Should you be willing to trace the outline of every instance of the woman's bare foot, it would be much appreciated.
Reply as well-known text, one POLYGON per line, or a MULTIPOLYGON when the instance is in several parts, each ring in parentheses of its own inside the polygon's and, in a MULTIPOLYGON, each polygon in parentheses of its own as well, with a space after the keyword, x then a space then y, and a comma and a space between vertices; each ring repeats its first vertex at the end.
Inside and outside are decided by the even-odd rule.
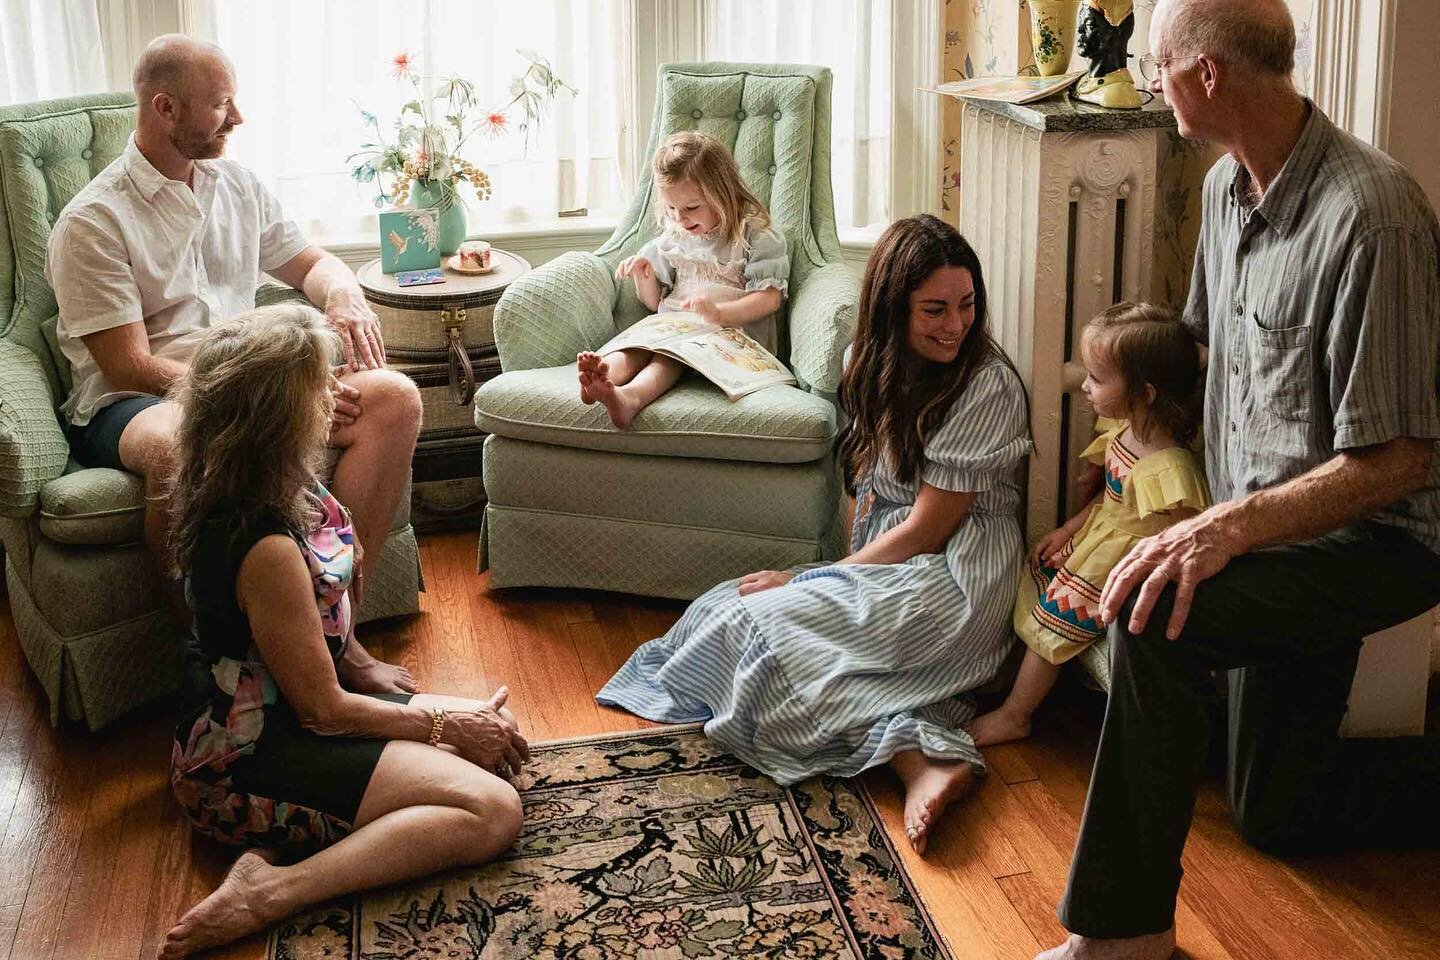
POLYGON ((1009 711, 1002 706, 965 724, 963 729, 970 734, 977 747, 983 747, 1027 738, 1031 732, 1030 716, 1009 711))
POLYGON ((369 663, 361 665, 351 665, 342 660, 336 671, 343 687, 351 692, 369 694, 407 693, 412 694, 418 692, 418 684, 411 673, 403 666, 383 662, 372 658, 369 663))
POLYGON ((177 960, 202 950, 229 943, 265 927, 286 914, 266 893, 272 874, 275 870, 264 851, 247 851, 240 856, 218 888, 209 896, 186 912, 167 935, 158 953, 159 960, 177 960))
POLYGON ((592 405, 596 399, 593 387, 597 374, 604 378, 608 373, 608 366, 600 355, 594 352, 586 351, 577 355, 577 363, 578 379, 580 387, 580 398, 585 405, 592 405))
POLYGON ((603 367, 592 376, 590 388, 592 396, 605 407, 614 425, 621 430, 628 429, 641 406, 635 402, 609 379, 608 372, 603 367))
POLYGON ((352 633, 343 656, 336 666, 338 678, 345 689, 353 692, 371 694, 400 693, 414 693, 418 691, 418 685, 412 674, 404 667, 383 662, 375 658, 352 633))
POLYGON ((904 819, 906 834, 917 854, 924 855, 927 846, 929 833, 949 807, 968 793, 975 781, 975 767, 968 762, 931 759, 916 749, 898 753, 889 761, 903 782, 906 792, 904 819))

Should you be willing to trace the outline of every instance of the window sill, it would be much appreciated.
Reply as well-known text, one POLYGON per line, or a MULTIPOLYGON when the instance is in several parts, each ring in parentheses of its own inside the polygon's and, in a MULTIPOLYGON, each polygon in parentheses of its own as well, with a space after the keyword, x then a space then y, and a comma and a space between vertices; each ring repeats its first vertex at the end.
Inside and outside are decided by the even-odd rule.
MULTIPOLYGON (((597 248, 610 236, 619 222, 616 217, 575 217, 519 224, 504 224, 473 230, 467 235, 472 239, 483 239, 497 247, 516 254, 537 265, 571 250, 588 251, 597 248)), ((355 270, 379 256, 378 236, 324 241, 321 245, 355 270)))
MULTIPOLYGON (((594 250, 610 237, 620 220, 614 217, 566 218, 522 224, 506 224, 471 232, 471 238, 484 239, 498 247, 523 257, 536 266, 566 252, 594 250)), ((378 238, 356 237, 325 241, 320 245, 356 270, 380 255, 378 238)), ((840 245, 844 259, 863 266, 884 226, 839 231, 840 245)))

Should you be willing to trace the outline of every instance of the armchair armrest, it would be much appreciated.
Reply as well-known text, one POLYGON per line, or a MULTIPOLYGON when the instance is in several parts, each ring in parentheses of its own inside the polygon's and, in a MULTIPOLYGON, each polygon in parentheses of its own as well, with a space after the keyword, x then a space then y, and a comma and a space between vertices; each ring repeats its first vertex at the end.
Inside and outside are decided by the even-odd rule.
POLYGON ((57 419, 47 380, 39 361, 27 348, 0 339, 0 515, 17 518, 30 517, 37 508, 40 488, 63 473, 69 454, 68 443, 57 419))
POLYGON ((851 339, 857 321, 859 293, 857 282, 843 263, 832 262, 810 272, 792 294, 789 329, 791 346, 790 359, 792 369, 798 378, 812 390, 832 398, 838 390, 844 350, 851 339))
POLYGON ((309 301, 302 292, 285 284, 269 282, 263 282, 257 287, 255 295, 255 303, 256 307, 268 306, 293 301, 309 305, 309 301))
POLYGON ((502 369, 506 371, 532 369, 574 363, 576 353, 599 346, 615 334, 613 315, 617 287, 607 263, 591 253, 570 252, 539 267, 510 285, 496 306, 493 323, 502 369))

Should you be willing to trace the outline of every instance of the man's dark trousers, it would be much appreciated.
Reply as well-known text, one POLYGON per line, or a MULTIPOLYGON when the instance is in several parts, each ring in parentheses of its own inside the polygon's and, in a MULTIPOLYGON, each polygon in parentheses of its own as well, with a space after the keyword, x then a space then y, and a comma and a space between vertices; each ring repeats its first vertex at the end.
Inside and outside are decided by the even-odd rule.
POLYGON ((1199 585, 1182 637, 1172 642, 1164 638, 1175 590, 1168 586, 1140 634, 1127 630, 1135 594, 1111 628, 1112 684, 1084 815, 1059 918, 1067 930, 1091 937, 1114 938, 1160 932, 1172 926, 1181 873, 1180 858, 1192 819, 1197 788, 1209 746, 1214 689, 1210 670, 1229 669, 1229 793, 1234 820, 1247 841, 1274 854, 1320 852, 1361 844, 1440 847, 1440 741, 1435 738, 1343 739, 1338 736, 1363 637, 1416 616, 1440 602, 1440 556, 1396 528, 1366 522, 1298 545, 1260 550, 1234 558, 1219 574, 1199 585))

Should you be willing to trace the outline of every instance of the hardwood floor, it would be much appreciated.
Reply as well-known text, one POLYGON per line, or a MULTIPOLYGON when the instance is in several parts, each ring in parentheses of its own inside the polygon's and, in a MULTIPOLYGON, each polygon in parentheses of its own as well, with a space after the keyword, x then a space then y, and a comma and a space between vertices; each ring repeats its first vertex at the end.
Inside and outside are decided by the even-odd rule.
MULTIPOLYGON (((49 726, 45 699, 18 649, 7 603, 0 599, 0 960, 36 960, 150 957, 176 915, 218 883, 233 854, 191 834, 165 784, 172 719, 165 707, 146 709, 97 734, 49 726)), ((555 591, 492 595, 474 571, 473 533, 425 538, 421 553, 427 587, 421 615, 361 633, 372 652, 407 664, 427 690, 470 696, 487 694, 502 681, 512 687, 511 705, 532 741, 646 726, 645 721, 595 705, 592 694, 640 642, 662 632, 679 616, 681 604, 555 591)), ((991 750, 992 777, 939 830, 926 861, 906 855, 912 874, 957 957, 1026 960, 1063 937, 1054 915, 1080 816, 1102 707, 1100 696, 1071 685, 1041 711, 1031 740, 991 750)), ((1181 946, 1195 960, 1308 959, 1440 958, 1440 854, 1366 854, 1302 861, 1279 861, 1246 848, 1229 824, 1219 783, 1213 780, 1203 790, 1187 851, 1178 929, 1181 946)), ((881 770, 867 777, 892 835, 902 839, 898 785, 881 770)), ((215 956, 262 958, 263 938, 255 937, 215 956)))

